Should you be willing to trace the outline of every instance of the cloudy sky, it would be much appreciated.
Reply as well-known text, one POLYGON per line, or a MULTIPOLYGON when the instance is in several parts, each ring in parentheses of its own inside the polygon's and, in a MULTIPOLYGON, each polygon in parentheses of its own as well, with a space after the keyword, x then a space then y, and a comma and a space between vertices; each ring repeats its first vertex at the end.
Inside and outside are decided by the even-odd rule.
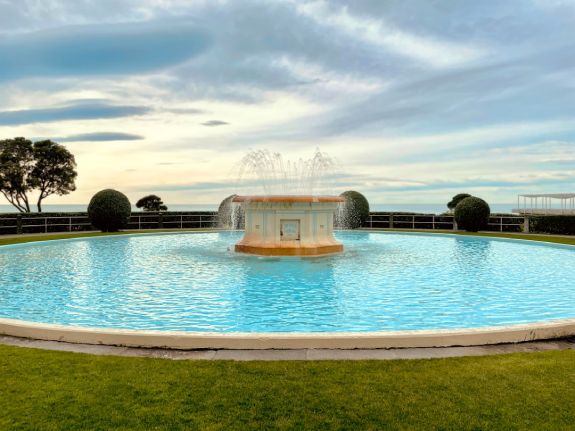
POLYGON ((575 192, 575 0, 410 1, 360 0, 339 1, 251 0, 0 0, 0 137, 50 138, 64 144, 76 155, 79 173, 77 191, 68 196, 51 198, 46 203, 85 203, 99 189, 111 187, 121 190, 134 200, 149 192, 161 195, 167 203, 215 203, 236 190, 237 162, 250 150, 266 149, 280 152, 288 159, 311 157, 317 147, 338 161, 334 190, 358 189, 375 203, 441 203, 457 192, 471 192, 493 203, 513 202, 518 192, 575 192))

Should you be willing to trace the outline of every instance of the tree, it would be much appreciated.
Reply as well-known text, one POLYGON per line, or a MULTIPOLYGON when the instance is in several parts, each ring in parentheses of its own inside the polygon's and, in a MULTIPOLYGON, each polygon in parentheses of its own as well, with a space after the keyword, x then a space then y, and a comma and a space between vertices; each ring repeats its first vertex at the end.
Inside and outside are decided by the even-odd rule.
POLYGON ((56 194, 60 196, 76 190, 75 181, 77 175, 75 158, 65 147, 49 140, 34 142, 33 151, 35 164, 32 170, 30 183, 33 188, 38 189, 40 193, 37 202, 38 212, 42 211, 42 200, 51 195, 56 194))
POLYGON ((48 140, 33 143, 29 140, 20 137, 0 141, 0 191, 7 200, 21 212, 30 212, 28 193, 33 190, 38 190, 39 194, 37 202, 38 212, 42 211, 42 200, 53 194, 63 195, 75 190, 75 180, 77 176, 75 158, 65 147, 48 140))
POLYGON ((167 206, 163 202, 159 196, 151 194, 153 195, 148 195, 144 197, 137 201, 136 206, 138 208, 142 208, 146 211, 167 211, 167 206))
POLYGON ((0 191, 7 201, 17 208, 21 212, 30 212, 30 207, 27 194, 31 189, 30 178, 34 164, 33 143, 25 138, 15 138, 0 141, 0 191))
POLYGON ((471 195, 466 193, 462 193, 455 195, 452 199, 447 205, 448 209, 452 211, 456 208, 457 204, 467 197, 471 197, 471 195))

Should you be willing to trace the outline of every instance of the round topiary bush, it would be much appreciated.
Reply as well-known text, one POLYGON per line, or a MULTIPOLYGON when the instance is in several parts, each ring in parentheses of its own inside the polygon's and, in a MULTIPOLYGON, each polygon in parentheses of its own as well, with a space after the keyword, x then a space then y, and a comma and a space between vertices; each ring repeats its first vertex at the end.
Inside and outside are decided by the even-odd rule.
POLYGON ((490 208, 488 204, 483 200, 479 198, 471 196, 460 201, 455 208, 454 213, 455 220, 459 228, 471 232, 476 232, 486 228, 489 222, 490 208))
POLYGON ((224 199, 220 204, 218 210, 218 227, 226 229, 238 229, 242 228, 243 223, 244 219, 244 212, 242 206, 238 204, 235 204, 231 201, 238 195, 232 194, 224 199))
POLYGON ((355 229, 361 227, 368 218, 370 213, 369 203, 365 196, 356 191, 347 191, 339 195, 345 199, 345 200, 340 209, 338 224, 347 229, 355 229))
POLYGON ((451 201, 447 204, 448 210, 453 211, 459 202, 468 197, 471 197, 471 195, 466 193, 461 193, 454 196, 453 197, 451 201))
POLYGON ((88 216, 93 226, 104 232, 115 232, 127 226, 131 212, 131 205, 127 197, 122 193, 112 189, 107 189, 99 192, 94 195, 91 200, 88 207, 88 216))

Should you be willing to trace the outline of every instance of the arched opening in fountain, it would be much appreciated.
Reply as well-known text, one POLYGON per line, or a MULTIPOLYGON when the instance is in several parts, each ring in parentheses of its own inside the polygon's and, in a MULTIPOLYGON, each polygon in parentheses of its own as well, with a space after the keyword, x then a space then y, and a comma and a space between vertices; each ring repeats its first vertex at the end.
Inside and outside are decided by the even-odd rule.
POLYGON ((281 154, 262 150, 249 152, 240 163, 239 174, 240 184, 244 185, 260 187, 261 193, 234 196, 231 201, 242 206, 245 229, 244 237, 235 245, 235 251, 266 256, 314 256, 337 253, 343 251, 343 245, 334 238, 334 219, 338 206, 344 199, 330 194, 330 175, 334 173, 335 163, 329 156, 317 150, 312 158, 307 160, 300 159, 294 162, 284 160, 281 154))

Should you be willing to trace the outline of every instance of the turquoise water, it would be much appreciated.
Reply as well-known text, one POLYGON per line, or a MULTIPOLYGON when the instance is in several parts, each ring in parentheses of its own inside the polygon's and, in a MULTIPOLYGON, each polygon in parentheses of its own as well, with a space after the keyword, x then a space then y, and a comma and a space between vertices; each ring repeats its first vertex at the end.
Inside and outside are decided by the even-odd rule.
POLYGON ((77 326, 161 330, 236 332, 331 332, 486 327, 575 317, 575 293, 573 271, 575 247, 509 240, 429 234, 342 232, 336 235, 346 246, 344 254, 318 258, 263 258, 233 253, 233 244, 243 235, 238 232, 221 233, 132 235, 45 242, 0 247, 0 317, 77 326))

